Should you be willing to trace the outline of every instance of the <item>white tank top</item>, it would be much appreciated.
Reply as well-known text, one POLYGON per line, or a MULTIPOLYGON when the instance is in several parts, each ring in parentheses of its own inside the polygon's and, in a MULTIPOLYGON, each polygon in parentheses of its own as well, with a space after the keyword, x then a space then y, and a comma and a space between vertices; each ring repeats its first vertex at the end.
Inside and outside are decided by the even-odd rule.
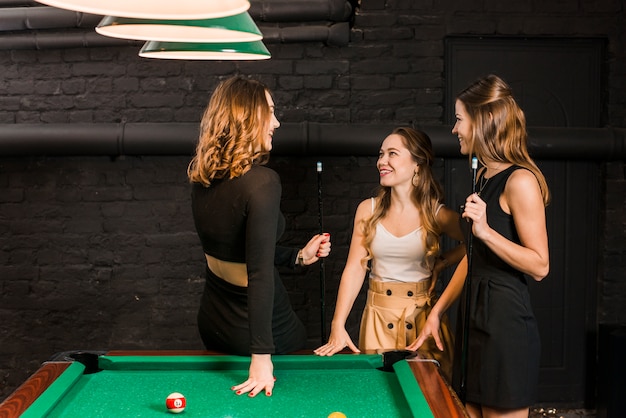
MULTIPOLYGON (((376 225, 375 235, 371 244, 371 249, 373 257, 371 267, 370 278, 383 281, 406 282, 417 282, 431 277, 431 272, 424 263, 425 249, 422 226, 404 236, 398 237, 386 230, 379 221, 376 225)), ((374 198, 372 198, 372 213, 374 208, 374 198)))

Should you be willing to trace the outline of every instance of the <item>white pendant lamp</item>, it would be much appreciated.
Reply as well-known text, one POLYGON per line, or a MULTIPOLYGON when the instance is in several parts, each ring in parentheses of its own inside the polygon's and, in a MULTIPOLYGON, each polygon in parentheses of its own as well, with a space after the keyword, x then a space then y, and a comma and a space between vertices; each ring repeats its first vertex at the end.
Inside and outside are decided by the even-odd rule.
POLYGON ((148 41, 139 52, 139 56, 149 58, 191 60, 262 60, 271 58, 271 54, 261 41, 232 43, 194 43, 168 42, 148 41))
POLYGON ((96 32, 102 35, 117 38, 150 41, 183 42, 250 42, 260 40, 264 37, 247 11, 236 15, 212 19, 190 20, 167 20, 141 19, 107 16, 102 20, 96 28, 96 32))
POLYGON ((108 15, 132 18, 159 19, 209 19, 233 15, 247 11, 250 6, 249 0, 127 0, 35 0, 40 3, 59 8, 99 15, 108 15))

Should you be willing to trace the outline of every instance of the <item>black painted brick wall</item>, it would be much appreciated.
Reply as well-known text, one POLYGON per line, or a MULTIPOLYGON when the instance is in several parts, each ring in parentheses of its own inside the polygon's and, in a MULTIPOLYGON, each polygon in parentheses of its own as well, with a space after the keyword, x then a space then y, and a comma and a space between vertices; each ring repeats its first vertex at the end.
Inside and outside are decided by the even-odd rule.
MULTIPOLYGON (((626 127, 626 16, 622 0, 557 1, 363 0, 352 30, 350 45, 338 49, 317 43, 268 45, 274 58, 263 62, 179 62, 138 59, 136 47, 0 51, 0 124, 45 123, 197 122, 218 79, 237 73, 248 74, 267 83, 274 91, 280 120, 286 122, 441 124, 446 110, 443 106, 444 37, 448 35, 603 36, 609 43, 603 120, 613 127, 626 127)), ((189 156, 137 157, 0 157, 0 400, 7 395, 54 352, 72 349, 202 348, 195 326, 195 314, 203 280, 203 259, 190 216, 188 187, 185 174, 189 156)), ((598 323, 626 323, 626 217, 625 162, 615 161, 604 163, 603 246, 598 275, 598 323)), ((331 308, 347 251, 354 211, 359 201, 371 194, 377 180, 373 158, 325 157, 324 190, 325 227, 333 235, 333 255, 326 263, 327 303, 331 308)), ((284 157, 274 157, 270 163, 281 175, 284 183, 283 208, 290 224, 283 241, 300 246, 317 228, 316 157, 284 157)), ((282 274, 298 313, 307 324, 312 347, 319 339, 319 272, 316 267, 282 274)), ((352 313, 351 331, 356 332, 359 309, 352 313)))

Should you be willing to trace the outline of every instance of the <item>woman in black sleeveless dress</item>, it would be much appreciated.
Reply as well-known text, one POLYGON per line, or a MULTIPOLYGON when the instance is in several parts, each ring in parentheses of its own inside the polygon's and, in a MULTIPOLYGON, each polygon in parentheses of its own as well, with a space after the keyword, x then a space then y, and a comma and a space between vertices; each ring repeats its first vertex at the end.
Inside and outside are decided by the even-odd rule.
MULTIPOLYGON (((540 282, 549 272, 549 258, 545 208, 549 201, 549 193, 545 178, 527 152, 527 138, 524 114, 515 101, 509 86, 497 76, 490 75, 475 82, 458 95, 455 106, 456 122, 452 132, 458 136, 462 154, 477 157, 482 165, 476 183, 476 191, 466 199, 462 222, 471 221, 473 237, 471 283, 469 290, 465 285, 468 267, 467 256, 461 263, 433 311, 426 326, 411 348, 417 348, 431 335, 439 345, 439 317, 462 293, 469 291, 469 322, 466 367, 458 361, 453 384, 458 391, 461 373, 465 373, 464 399, 470 417, 528 417, 529 408, 536 400, 540 352, 539 332, 531 306, 526 276, 540 282)), ((454 359, 463 360, 459 352, 454 359)))

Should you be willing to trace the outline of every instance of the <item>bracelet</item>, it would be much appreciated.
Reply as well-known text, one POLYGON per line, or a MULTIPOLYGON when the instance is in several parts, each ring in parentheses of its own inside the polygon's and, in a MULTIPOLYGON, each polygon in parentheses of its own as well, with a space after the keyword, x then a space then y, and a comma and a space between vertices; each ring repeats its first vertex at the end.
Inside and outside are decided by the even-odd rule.
POLYGON ((304 261, 303 254, 302 250, 299 250, 297 255, 297 259, 296 264, 302 266, 304 266, 304 261))

